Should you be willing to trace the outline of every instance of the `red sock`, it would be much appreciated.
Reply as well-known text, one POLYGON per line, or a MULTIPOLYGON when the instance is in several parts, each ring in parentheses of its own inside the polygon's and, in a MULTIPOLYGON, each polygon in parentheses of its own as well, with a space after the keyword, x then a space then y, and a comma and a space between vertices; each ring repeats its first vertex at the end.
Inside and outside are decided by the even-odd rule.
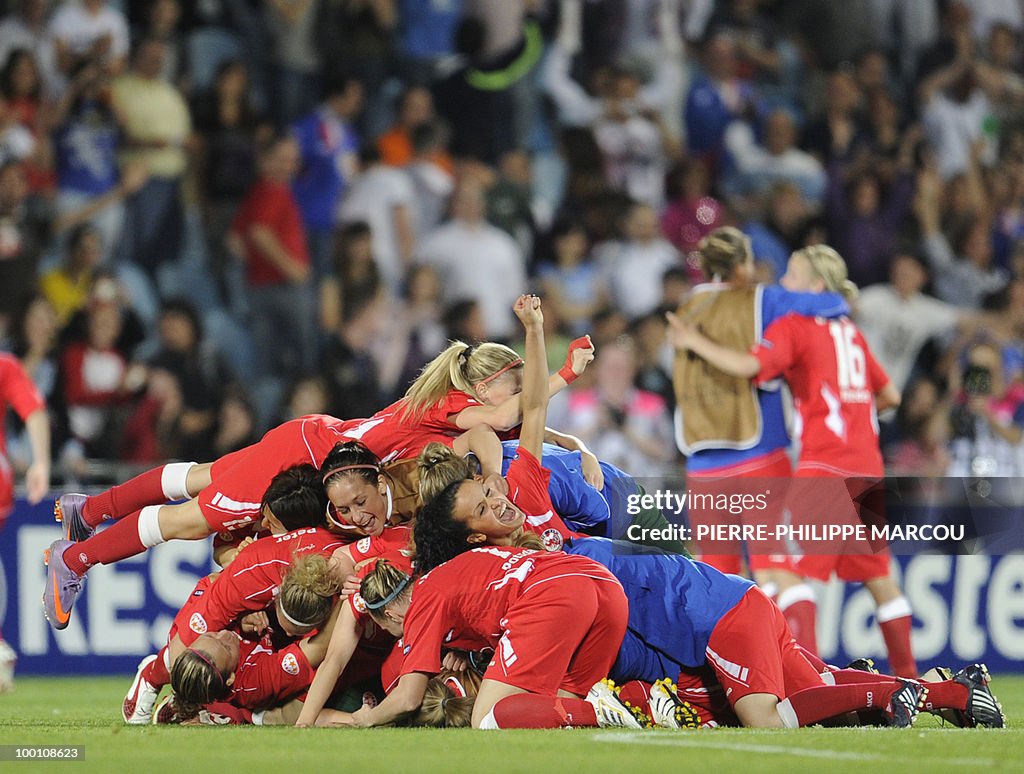
MULTIPOLYGON (((811 600, 801 600, 792 603, 782 609, 784 617, 791 630, 796 641, 804 650, 816 656, 818 652, 816 637, 816 603, 811 600)), ((781 594, 779 600, 784 599, 781 594)))
POLYGON ((88 498, 83 509, 83 517, 90 526, 96 526, 106 520, 116 520, 148 505, 161 505, 167 502, 162 483, 164 465, 147 471, 124 483, 113 487, 99 494, 88 498))
POLYGON ((498 728, 536 728, 593 727, 598 725, 595 711, 592 705, 583 699, 569 698, 557 698, 532 694, 518 694, 500 699, 491 710, 498 728))
POLYGON ((121 519, 108 528, 101 531, 84 541, 72 544, 64 551, 63 558, 70 570, 80 576, 84 575, 90 567, 96 564, 108 564, 144 552, 146 548, 139 535, 139 518, 141 511, 137 511, 121 519))
POLYGON ((165 658, 167 649, 166 646, 158 652, 156 660, 150 663, 143 671, 143 678, 152 685, 159 688, 169 683, 170 679, 168 670, 165 664, 165 658))
POLYGON ((896 675, 909 678, 915 678, 919 675, 912 651, 911 640, 912 618, 911 614, 879 622, 888 653, 891 672, 896 675))
POLYGON ((897 686, 890 682, 876 682, 853 685, 826 685, 803 689, 793 694, 779 704, 779 713, 787 727, 803 727, 849 712, 863 710, 880 710, 886 707, 897 686))
POLYGON ((969 696, 968 688, 952 680, 937 682, 924 682, 923 684, 928 690, 925 706, 926 710, 943 709, 966 710, 969 696))
POLYGON ((895 685, 899 682, 897 678, 886 675, 881 675, 854 669, 841 669, 829 673, 835 685, 854 685, 883 682, 895 685))

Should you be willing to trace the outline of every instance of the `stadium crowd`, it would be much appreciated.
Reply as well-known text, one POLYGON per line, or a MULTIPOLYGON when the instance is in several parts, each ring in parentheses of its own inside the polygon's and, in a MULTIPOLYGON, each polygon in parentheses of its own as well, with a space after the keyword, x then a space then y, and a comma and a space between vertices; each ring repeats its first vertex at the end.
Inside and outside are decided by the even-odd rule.
MULTIPOLYGON (((1016 474, 1024 468, 1024 136, 1021 64, 1024 12, 1017 0, 444 0, 153 0, 8 0, 0 34, 0 338, 24 363, 50 406, 56 454, 67 477, 82 478, 97 458, 147 465, 162 459, 214 459, 243 446, 280 421, 311 413, 364 418, 392 402, 449 339, 520 343, 511 303, 524 291, 543 294, 550 361, 561 364, 571 337, 589 332, 602 355, 591 371, 551 403, 551 424, 584 438, 599 457, 641 476, 680 469, 671 431, 671 357, 663 311, 678 308, 700 275, 695 246, 712 229, 732 223, 751 237, 761 279, 775 281, 792 249, 823 241, 836 247, 863 291, 854 314, 870 345, 907 399, 882 430, 888 469, 903 475, 1016 474)), ((24 435, 11 444, 15 460, 26 461, 24 435)))

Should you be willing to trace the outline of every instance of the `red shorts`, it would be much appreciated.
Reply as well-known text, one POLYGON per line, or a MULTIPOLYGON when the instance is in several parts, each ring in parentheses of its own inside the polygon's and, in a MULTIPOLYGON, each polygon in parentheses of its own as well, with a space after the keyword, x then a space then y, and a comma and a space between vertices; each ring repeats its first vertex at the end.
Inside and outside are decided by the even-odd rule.
POLYGON ((259 442, 220 458, 211 467, 211 483, 199 493, 197 500, 203 515, 214 534, 247 529, 260 520, 262 498, 273 477, 286 468, 303 463, 308 463, 318 467, 339 439, 337 433, 323 432, 315 420, 297 419, 285 423, 267 432, 259 442))
POLYGON ((236 671, 229 702, 237 706, 254 710, 258 710, 276 706, 307 690, 311 684, 315 671, 297 642, 282 649, 274 651, 266 647, 264 643, 247 643, 243 641, 239 667, 236 671), (255 646, 246 653, 246 648, 251 645, 255 646))
POLYGON ((618 582, 609 574, 607 578, 574 575, 538 580, 511 606, 502 622, 503 633, 484 678, 512 685, 532 693, 555 696, 560 689, 576 695, 585 695, 591 687, 609 674, 626 630, 628 606, 624 592, 618 582))
POLYGON ((715 625, 706 651, 708 662, 714 670, 730 704, 734 707, 737 700, 749 694, 762 693, 774 695, 781 700, 799 690, 824 684, 821 676, 797 645, 790 630, 777 606, 756 587, 752 587, 736 605, 715 625))
MULTIPOLYGON (((877 484, 882 478, 880 472, 876 478, 865 474, 849 473, 845 475, 823 476, 819 469, 797 469, 794 484, 790 492, 790 502, 794 524, 803 520, 813 526, 815 522, 838 524, 870 524, 884 522, 885 490, 877 484), (831 502, 831 510, 825 515, 815 510, 821 501, 831 502)), ((890 551, 883 541, 835 541, 834 545, 805 544, 803 554, 796 563, 800 575, 824 581, 829 580, 834 572, 843 581, 862 582, 890 575, 890 551)))
MULTIPOLYGON (((733 466, 689 473, 689 488, 691 492, 707 491, 715 493, 724 489, 723 480, 760 478, 769 479, 789 479, 792 475, 792 466, 785 450, 778 450, 769 455, 733 466)), ((699 542, 697 548, 698 559, 725 573, 742 574, 743 546, 737 543, 726 554, 705 552, 699 542)), ((769 554, 749 552, 749 570, 754 571, 770 569, 781 569, 797 573, 792 556, 784 553, 769 554)), ((780 503, 784 502, 784 492, 776 491, 781 485, 782 481, 773 481, 765 487, 772 489, 769 502, 780 503)), ((715 522, 720 523, 727 518, 732 518, 737 523, 742 523, 742 516, 720 513, 715 514, 715 522)), ((717 547, 720 551, 723 544, 719 542, 716 547, 711 544, 705 546, 709 551, 717 547)))
POLYGON ((14 471, 9 461, 5 455, 0 454, 0 529, 2 529, 7 519, 14 510, 14 490, 15 486, 14 471))

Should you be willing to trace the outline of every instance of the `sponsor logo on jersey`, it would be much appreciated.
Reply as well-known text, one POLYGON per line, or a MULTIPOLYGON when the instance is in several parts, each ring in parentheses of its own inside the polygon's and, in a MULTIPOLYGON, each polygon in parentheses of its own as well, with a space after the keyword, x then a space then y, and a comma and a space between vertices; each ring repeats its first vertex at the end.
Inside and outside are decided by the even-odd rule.
POLYGON ((300 666, 295 655, 292 653, 287 653, 282 660, 281 665, 283 670, 287 673, 294 676, 298 675, 300 671, 300 666))
POLYGON ((541 538, 545 549, 550 552, 562 550, 564 543, 562 535, 555 529, 547 529, 542 533, 541 538))
POLYGON ((204 634, 208 631, 208 627, 206 621, 200 613, 197 612, 192 614, 189 621, 189 628, 193 631, 199 634, 204 634))

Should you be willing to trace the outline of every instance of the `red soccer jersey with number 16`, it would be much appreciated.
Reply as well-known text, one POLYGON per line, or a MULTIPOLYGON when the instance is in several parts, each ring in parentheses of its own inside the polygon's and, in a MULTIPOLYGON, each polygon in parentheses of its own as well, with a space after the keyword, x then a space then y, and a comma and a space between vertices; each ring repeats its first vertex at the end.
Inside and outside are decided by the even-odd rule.
POLYGON ((801 450, 797 471, 812 475, 879 476, 883 475, 883 463, 879 447, 875 396, 890 380, 872 355, 860 331, 848 318, 827 320, 790 314, 769 325, 761 342, 750 350, 762 364, 756 381, 763 382, 782 376, 791 389, 800 424, 801 450))

